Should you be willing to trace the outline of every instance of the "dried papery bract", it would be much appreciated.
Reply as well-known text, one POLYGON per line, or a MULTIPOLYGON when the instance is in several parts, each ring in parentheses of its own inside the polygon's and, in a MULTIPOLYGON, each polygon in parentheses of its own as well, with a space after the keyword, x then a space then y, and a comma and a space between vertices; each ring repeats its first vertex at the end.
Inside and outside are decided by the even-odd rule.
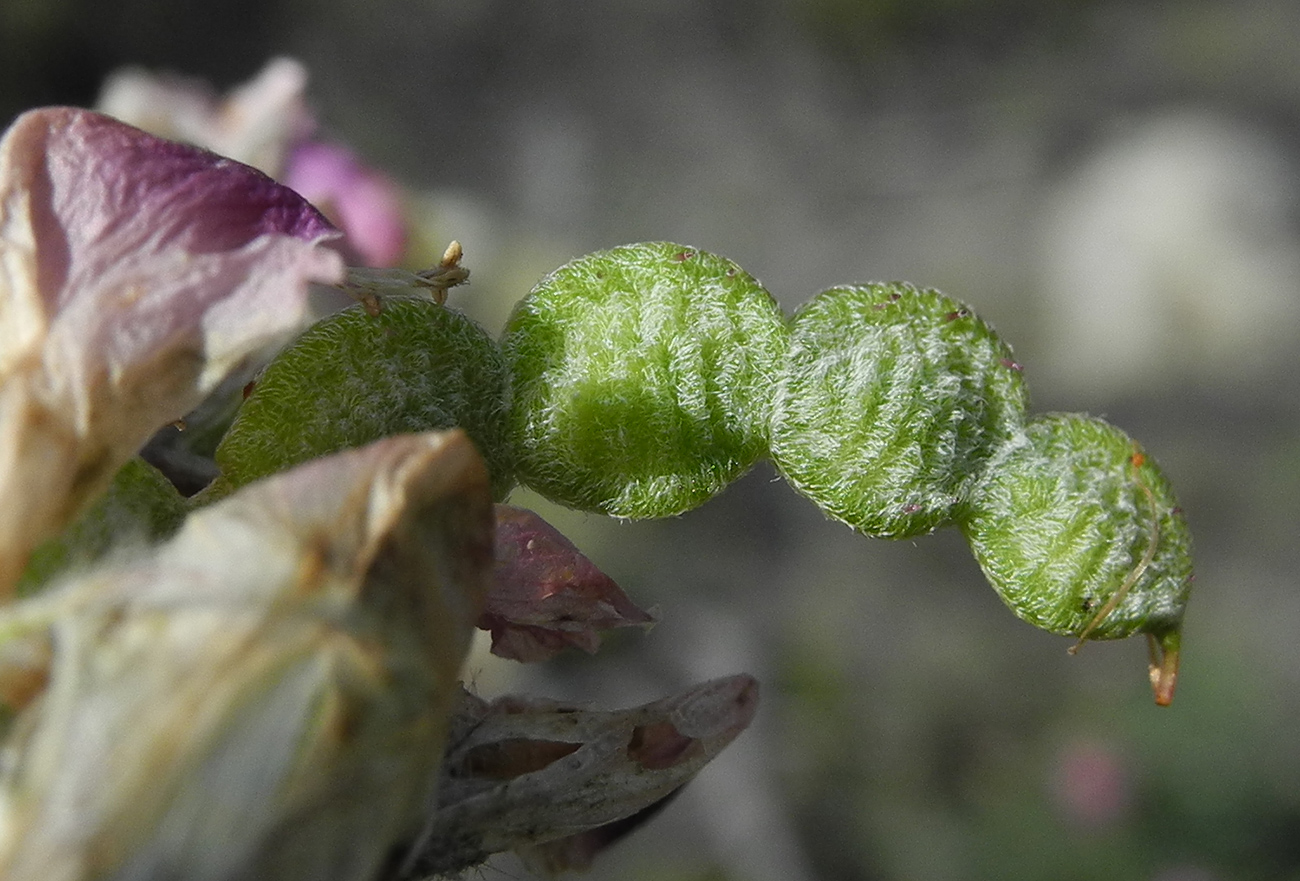
POLYGON ((71 108, 46 108, 21 115, 0 141, 0 499, 0 598, 8 594, 32 547, 70 521, 157 428, 186 414, 227 375, 280 345, 307 322, 306 298, 309 281, 335 283, 343 277, 342 259, 324 244, 338 235, 308 202, 253 169, 197 149, 158 139, 104 116, 71 108))
POLYGON ((511 697, 488 703, 466 693, 454 719, 438 791, 438 808, 400 879, 424 879, 469 868, 493 853, 513 849, 545 870, 580 868, 593 849, 576 839, 652 807, 684 785, 750 724, 758 705, 758 684, 750 676, 737 675, 703 683, 681 694, 638 707, 615 711, 596 711, 550 702, 511 697))
POLYGON ((493 584, 478 626, 492 633, 492 654, 524 662, 545 660, 572 646, 592 654, 599 648, 601 630, 633 626, 650 627, 655 621, 654 615, 637 607, 609 576, 605 574, 556 529, 532 511, 505 505, 496 505, 496 559, 493 584))
POLYGON ((18 715, 7 738, 0 789, 0 876, 12 881, 150 878, 360 881, 371 878, 393 842, 414 838, 431 795, 448 719, 459 692, 456 678, 491 576, 492 512, 485 467, 462 432, 400 436, 315 462, 260 483, 195 514, 175 538, 138 560, 108 568, 6 610, 0 634, 32 628, 42 610, 55 610, 48 628, 52 650, 48 684, 18 715))

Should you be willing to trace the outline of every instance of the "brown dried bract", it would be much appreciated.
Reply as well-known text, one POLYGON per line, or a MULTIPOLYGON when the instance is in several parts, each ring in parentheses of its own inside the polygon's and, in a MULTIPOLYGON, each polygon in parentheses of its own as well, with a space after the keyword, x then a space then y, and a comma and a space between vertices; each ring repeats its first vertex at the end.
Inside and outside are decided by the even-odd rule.
POLYGON ((549 701, 510 697, 489 703, 466 693, 453 721, 438 788, 438 807, 401 871, 385 877, 405 881, 455 872, 476 864, 494 853, 512 849, 546 873, 583 867, 600 850, 618 838, 628 819, 656 806, 677 791, 750 724, 758 705, 758 682, 745 674, 705 682, 677 696, 620 711, 595 711, 549 701))
POLYGON ((477 626, 492 633, 492 654, 524 662, 546 660, 570 645, 592 654, 600 645, 599 631, 620 627, 653 625, 655 617, 634 604, 615 582, 594 565, 566 537, 534 512, 504 505, 496 505, 496 560, 493 584, 477 626))

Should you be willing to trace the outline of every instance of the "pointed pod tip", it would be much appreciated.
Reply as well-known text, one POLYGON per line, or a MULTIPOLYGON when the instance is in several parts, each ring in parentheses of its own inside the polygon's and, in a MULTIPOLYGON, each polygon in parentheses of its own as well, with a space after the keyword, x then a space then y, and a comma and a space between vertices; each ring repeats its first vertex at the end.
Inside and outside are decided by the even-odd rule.
POLYGON ((1160 706, 1169 706, 1172 702, 1176 686, 1180 655, 1181 632, 1171 631, 1160 636, 1147 634, 1149 653, 1149 673, 1156 704, 1160 706))

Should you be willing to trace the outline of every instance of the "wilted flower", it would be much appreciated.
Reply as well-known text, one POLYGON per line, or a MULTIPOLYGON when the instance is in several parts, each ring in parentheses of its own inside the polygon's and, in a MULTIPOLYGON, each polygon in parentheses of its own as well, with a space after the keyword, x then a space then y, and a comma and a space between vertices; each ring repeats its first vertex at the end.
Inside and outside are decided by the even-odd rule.
POLYGON ((304 199, 251 168, 198 149, 163 140, 99 114, 73 108, 48 108, 22 114, 0 141, 0 499, 0 596, 8 595, 32 548, 71 520, 158 427, 183 416, 231 372, 281 345, 305 324, 308 282, 340 282, 344 266, 338 254, 323 245, 339 235, 304 199))
MULTIPOLYGON (((498 559, 486 466, 463 432, 400 435, 270 476, 188 516, 173 539, 130 555, 118 547, 93 566, 19 602, 8 602, 33 547, 61 531, 104 490, 158 426, 182 417, 232 374, 280 346, 308 320, 307 286, 343 281, 336 230, 302 197, 248 166, 153 136, 95 112, 53 107, 26 113, 0 139, 0 566, 0 876, 9 881, 151 878, 371 881, 512 847, 553 868, 581 865, 611 837, 611 824, 659 804, 749 724, 757 688, 747 676, 708 683, 674 699, 603 716, 514 697, 489 705, 466 696, 455 682, 474 624, 485 624, 514 657, 542 657, 567 644, 594 650, 597 629, 651 621, 555 530, 522 511, 504 515, 498 559), (481 756, 501 752, 511 783, 500 784, 479 774, 481 756), (459 732, 444 758, 447 728, 459 732)), ((421 285, 444 288, 465 278, 455 245, 421 285)), ((135 500, 174 527, 185 511, 169 484, 164 510, 151 511, 152 474, 135 500)))
POLYGON ((456 678, 492 573, 492 513, 486 468, 463 432, 393 437, 273 476, 191 516, 176 537, 146 555, 98 569, 0 614, 0 631, 29 650, 21 654, 0 652, 0 683, 32 672, 33 644, 45 646, 48 681, 21 706, 0 762, 0 876, 13 881, 88 881, 99 878, 274 879, 366 881, 398 840, 410 840, 420 828, 433 790, 449 715, 460 694, 456 678))

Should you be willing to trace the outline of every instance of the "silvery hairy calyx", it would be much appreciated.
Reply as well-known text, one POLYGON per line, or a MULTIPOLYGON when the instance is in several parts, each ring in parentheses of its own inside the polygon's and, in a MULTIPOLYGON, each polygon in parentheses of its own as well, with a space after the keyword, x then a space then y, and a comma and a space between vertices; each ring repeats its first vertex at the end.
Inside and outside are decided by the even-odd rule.
MULTIPOLYGON (((599 832, 665 800, 747 726, 756 707, 756 683, 744 675, 713 681, 662 701, 604 714, 521 697, 481 698, 460 685, 460 670, 476 627, 489 632, 496 654, 530 662, 572 646, 594 652, 602 629, 648 625, 653 620, 537 515, 493 503, 501 489, 469 434, 446 423, 404 426, 390 436, 351 438, 240 485, 188 498, 138 453, 155 432, 241 384, 312 323, 312 287, 348 290, 346 260, 362 250, 301 195, 250 166, 80 108, 45 108, 19 116, 0 143, 0 647, 0 878, 51 881, 94 879, 415 879, 463 869, 497 851, 515 849, 550 871, 583 866, 610 836, 599 832)), ((290 101, 294 71, 281 65, 267 73, 290 101)), ((443 275, 463 273, 451 257, 443 275)))

